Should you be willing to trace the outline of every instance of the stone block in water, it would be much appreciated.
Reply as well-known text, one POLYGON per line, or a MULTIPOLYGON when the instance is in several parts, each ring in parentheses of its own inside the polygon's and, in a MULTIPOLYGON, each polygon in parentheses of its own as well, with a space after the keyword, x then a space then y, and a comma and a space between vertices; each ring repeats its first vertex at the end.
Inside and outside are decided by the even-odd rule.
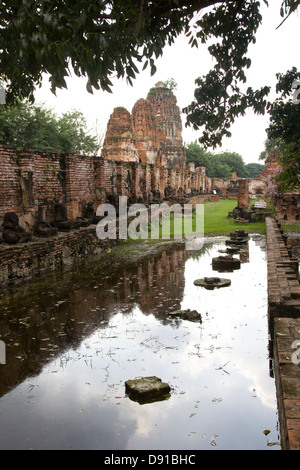
POLYGON ((144 401, 150 399, 159 399, 168 396, 171 390, 170 386, 159 378, 155 376, 151 376, 147 377, 141 377, 125 381, 125 389, 128 396, 134 399, 144 401))

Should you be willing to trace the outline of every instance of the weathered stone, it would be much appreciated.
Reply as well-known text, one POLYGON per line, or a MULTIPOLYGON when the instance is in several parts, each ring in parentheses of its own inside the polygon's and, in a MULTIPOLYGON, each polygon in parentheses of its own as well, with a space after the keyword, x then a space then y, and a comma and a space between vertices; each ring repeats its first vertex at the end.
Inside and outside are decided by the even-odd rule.
POLYGON ((236 269, 239 269, 241 263, 239 259, 235 258, 234 258, 230 255, 226 256, 222 256, 216 257, 212 259, 212 269, 221 272, 227 272, 232 271, 236 269))
POLYGON ((66 208, 65 204, 61 203, 55 205, 55 219, 53 224, 58 230, 59 231, 66 232, 70 230, 75 228, 79 228, 82 225, 80 220, 73 221, 69 221, 67 218, 66 212, 66 208))
POLYGON ((238 193, 238 203, 237 207, 240 209, 247 209, 249 206, 250 201, 249 194, 249 181, 246 179, 241 179, 239 180, 238 193))
POLYGON ((250 222, 250 221, 244 218, 238 218, 233 221, 237 224, 245 224, 250 222))
POLYGON ((57 228, 53 227, 48 223, 44 221, 40 221, 37 226, 35 230, 35 235, 38 236, 43 237, 47 237, 51 236, 56 235, 58 231, 57 228))
POLYGON ((244 245, 248 243, 248 237, 236 237, 234 238, 230 238, 230 239, 225 241, 225 244, 230 246, 233 245, 235 246, 244 245))
POLYGON ((227 246, 226 252, 230 254, 235 254, 239 253, 241 248, 238 246, 229 246, 228 248, 227 246))
POLYGON ((182 124, 180 112, 175 95, 162 82, 158 82, 149 92, 146 99, 141 98, 135 104, 132 110, 132 115, 124 108, 115 108, 108 122, 107 129, 102 152, 102 156, 107 160, 111 160, 129 162, 139 162, 151 164, 173 169, 177 168, 181 169, 185 168, 186 156, 182 138, 182 124))
POLYGON ((19 218, 17 214, 13 212, 8 212, 4 214, 3 223, 3 225, 2 223, 4 229, 14 229, 18 227, 19 225, 19 218))
POLYGON ((199 314, 196 310, 192 310, 188 309, 186 310, 178 310, 171 312, 168 313, 168 316, 172 318, 179 318, 183 320, 198 322, 202 323, 202 319, 201 314, 199 314))
POLYGON ((90 219, 83 217, 77 217, 75 221, 80 223, 80 226, 85 227, 89 226, 91 223, 91 219, 90 219))
POLYGON ((215 277, 203 277, 205 278, 198 279, 194 281, 194 285, 203 287, 208 290, 213 290, 214 288, 218 288, 225 287, 231 285, 231 281, 232 280, 223 278, 215 277))
MULTIPOLYGON (((96 215, 96 213, 94 209, 94 206, 92 202, 89 202, 87 205, 83 216, 90 221, 91 224, 96 224, 103 218, 101 217, 96 215)), ((105 197, 106 199, 106 196, 105 197)))
POLYGON ((5 230, 3 233, 3 241, 6 243, 10 244, 14 244, 18 243, 20 238, 18 233, 9 230, 5 230))
POLYGON ((116 107, 111 115, 107 126, 107 130, 103 145, 102 156, 108 160, 112 160, 130 162, 139 162, 135 138, 134 140, 134 133, 132 117, 128 110, 123 107, 116 107))
POLYGON ((169 395, 171 390, 170 386, 159 378, 155 376, 151 376, 147 377, 142 377, 129 380, 125 381, 125 388, 126 392, 130 398, 139 401, 155 400, 156 399, 167 398, 169 395))
POLYGON ((19 225, 19 220, 18 215, 13 212, 9 212, 4 214, 3 223, 3 231, 2 236, 4 242, 9 244, 24 243, 30 241, 32 238, 32 232, 27 232, 24 228, 19 225))
POLYGON ((162 82, 158 82, 149 92, 146 99, 151 103, 154 111, 155 121, 157 128, 157 142, 159 143, 158 152, 158 157, 156 163, 159 164, 159 151, 162 151, 164 158, 164 165, 168 168, 185 168, 186 157, 182 137, 182 124, 180 112, 180 109, 177 105, 177 101, 175 96, 170 89, 166 88, 162 82))
POLYGON ((241 239, 246 238, 250 235, 248 233, 243 230, 235 230, 234 232, 230 232, 230 238, 233 239, 241 239))
POLYGON ((299 189, 298 191, 281 193, 274 195, 274 210, 276 219, 283 225, 300 224, 300 194, 299 189))

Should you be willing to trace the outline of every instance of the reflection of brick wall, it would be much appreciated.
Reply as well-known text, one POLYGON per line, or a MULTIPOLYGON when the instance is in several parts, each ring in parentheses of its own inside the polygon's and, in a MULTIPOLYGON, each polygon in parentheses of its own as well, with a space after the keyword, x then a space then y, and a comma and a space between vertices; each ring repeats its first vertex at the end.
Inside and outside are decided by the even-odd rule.
MULTIPOLYGON (((96 283, 82 283, 82 269, 75 271, 66 270, 61 277, 47 276, 47 290, 53 293, 53 306, 59 299, 64 299, 55 318, 51 315, 42 317, 43 327, 41 328, 41 311, 48 308, 48 299, 40 297, 38 305, 32 299, 32 295, 25 295, 21 287, 14 294, 14 305, 22 306, 24 311, 30 309, 30 321, 26 326, 26 340, 22 339, 23 329, 17 327, 8 314, 6 323, 2 321, 1 330, 4 338, 14 338, 14 348, 7 348, 7 367, 1 368, 0 397, 19 384, 21 376, 23 381, 28 373, 28 361, 19 361, 18 355, 23 354, 30 358, 30 375, 39 373, 41 366, 68 349, 70 345, 74 348, 81 343, 84 338, 105 327, 116 310, 116 301, 121 311, 129 313, 138 306, 145 315, 153 315, 162 323, 169 322, 166 315, 171 311, 180 310, 185 284, 185 262, 189 255, 184 249, 178 249, 158 251, 152 256, 139 254, 139 265, 124 266, 122 258, 118 259, 114 256, 112 262, 104 240, 100 241, 96 238, 94 229, 83 229, 48 240, 33 244, 30 252, 27 246, 15 246, 0 255, 0 286, 4 288, 29 276, 34 277, 62 265, 66 248, 74 262, 80 258, 84 259, 87 252, 92 253, 96 248, 103 251, 102 259, 83 268, 96 283), (48 343, 55 344, 55 351, 51 348, 39 348, 45 338, 50 338, 48 343), (68 335, 58 335, 62 328, 68 328, 68 335), (76 289, 70 289, 70 284, 76 285, 76 289), (106 276, 102 276, 105 269, 106 276)), ((11 314, 17 316, 13 308, 11 314)))

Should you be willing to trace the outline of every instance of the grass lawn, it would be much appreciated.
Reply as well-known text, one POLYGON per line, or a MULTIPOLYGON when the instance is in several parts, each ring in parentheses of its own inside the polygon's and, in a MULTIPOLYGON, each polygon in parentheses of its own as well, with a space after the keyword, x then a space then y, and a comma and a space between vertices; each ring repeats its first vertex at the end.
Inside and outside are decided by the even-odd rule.
MULTIPOLYGON (((219 235, 225 235, 238 229, 244 230, 247 232, 265 234, 266 232, 265 222, 246 223, 244 224, 235 223, 233 218, 228 218, 228 212, 232 211, 237 206, 237 201, 234 199, 221 199, 217 202, 204 202, 204 235, 208 236, 219 235)), ((159 231, 157 236, 153 235, 154 231, 154 227, 149 224, 148 229, 149 231, 146 237, 147 241, 168 240, 176 238, 176 233, 182 240, 182 232, 185 230, 190 230, 191 228, 190 224, 185 225, 181 216, 176 220, 172 214, 171 218, 166 221, 167 232, 169 230, 169 237, 164 237, 162 230, 162 223, 159 224, 159 231)), ((139 235, 136 241, 141 240, 139 235)), ((193 226, 193 231, 196 229, 193 226)))
MULTIPOLYGON (((236 207, 237 203, 236 199, 221 199, 217 202, 204 202, 204 235, 208 236, 221 235, 225 235, 236 230, 241 229, 247 232, 265 234, 266 230, 265 222, 258 222, 241 224, 235 223, 233 218, 228 218, 228 213, 236 207)), ((283 231, 294 232, 300 232, 300 225, 282 225, 283 231)), ((147 236, 148 243, 160 241, 164 240, 161 231, 159 238, 151 237, 151 230, 149 226, 149 232, 147 236)), ((170 237, 165 240, 174 240, 174 232, 176 232, 175 225, 171 224, 170 237)), ((144 242, 139 236, 137 239, 134 239, 135 242, 144 242)), ((127 241, 134 241, 129 237, 127 241)), ((181 233, 182 227, 178 233, 181 233)), ((174 220, 172 216, 170 220, 174 220)), ((182 219, 180 218, 181 223, 182 225, 182 219)), ((255 201, 251 201, 252 204, 255 201)))
POLYGON ((300 230, 300 225, 281 225, 281 228, 286 232, 298 232, 299 234, 300 230))
POLYGON ((234 199, 229 199, 221 200, 221 199, 217 202, 204 202, 204 231, 205 235, 226 234, 235 230, 239 229, 243 229, 248 232, 255 232, 265 234, 266 231, 264 222, 260 222, 250 223, 241 224, 235 223, 233 218, 227 218, 228 212, 232 211, 237 205, 237 201, 234 199))

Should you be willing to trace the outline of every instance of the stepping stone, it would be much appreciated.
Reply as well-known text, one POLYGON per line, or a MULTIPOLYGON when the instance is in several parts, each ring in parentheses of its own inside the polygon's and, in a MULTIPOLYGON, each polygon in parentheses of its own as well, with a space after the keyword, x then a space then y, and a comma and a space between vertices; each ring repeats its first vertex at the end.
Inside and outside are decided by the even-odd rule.
POLYGON ((229 279, 214 277, 203 277, 205 278, 194 280, 194 285, 198 286, 203 287, 209 290, 213 290, 214 288, 218 288, 225 287, 231 285, 231 280, 229 279))
POLYGON ((224 271, 230 271, 235 269, 239 269, 241 263, 239 259, 234 258, 230 255, 226 256, 220 256, 212 259, 212 269, 214 270, 226 272, 224 271))
POLYGON ((170 386, 159 378, 155 376, 150 376, 148 377, 141 377, 126 381, 125 384, 125 390, 129 397, 137 401, 146 401, 149 399, 153 401, 168 397, 171 390, 170 386))

